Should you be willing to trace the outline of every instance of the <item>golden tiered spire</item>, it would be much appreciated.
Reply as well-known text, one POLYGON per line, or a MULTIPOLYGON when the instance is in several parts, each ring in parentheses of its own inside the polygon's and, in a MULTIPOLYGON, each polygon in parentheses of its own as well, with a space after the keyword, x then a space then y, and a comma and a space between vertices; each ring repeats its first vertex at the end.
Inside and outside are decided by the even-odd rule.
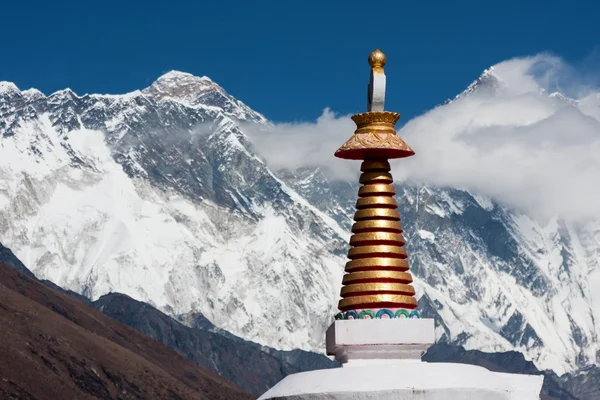
POLYGON ((415 290, 410 284, 412 280, 404 247, 405 241, 403 237, 390 167, 389 159, 408 157, 414 154, 413 150, 397 135, 394 126, 400 117, 398 113, 382 111, 385 95, 385 75, 383 69, 387 57, 377 49, 368 57, 371 68, 371 81, 369 85, 368 112, 354 115, 352 119, 358 126, 352 137, 336 151, 335 156, 344 159, 362 160, 360 182, 362 186, 359 190, 349 252, 341 292, 341 298, 338 307, 343 313, 338 318, 379 318, 386 315, 391 318, 402 316, 411 317, 420 315, 409 311, 416 308, 415 290))

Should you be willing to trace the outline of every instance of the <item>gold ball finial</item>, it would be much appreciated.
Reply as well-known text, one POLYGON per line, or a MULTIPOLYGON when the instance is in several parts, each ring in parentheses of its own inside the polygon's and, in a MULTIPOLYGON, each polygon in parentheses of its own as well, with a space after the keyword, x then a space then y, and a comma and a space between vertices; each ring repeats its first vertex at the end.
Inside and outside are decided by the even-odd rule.
POLYGON ((382 68, 386 63, 386 57, 384 53, 378 49, 377 49, 371 53, 368 60, 371 67, 374 68, 382 68))

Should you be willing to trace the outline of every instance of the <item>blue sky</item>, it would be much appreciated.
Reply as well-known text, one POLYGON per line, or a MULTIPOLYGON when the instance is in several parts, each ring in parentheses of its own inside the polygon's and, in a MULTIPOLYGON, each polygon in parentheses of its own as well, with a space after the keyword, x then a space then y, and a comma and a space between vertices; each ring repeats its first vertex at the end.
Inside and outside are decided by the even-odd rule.
POLYGON ((366 59, 370 51, 378 47, 387 54, 388 96, 387 109, 399 112, 406 118, 418 115, 461 91, 487 67, 509 58, 549 51, 581 69, 592 69, 600 65, 600 31, 598 27, 599 1, 506 1, 502 2, 460 1, 302 1, 156 1, 70 1, 5 1, 0 7, 2 38, 0 65, 0 80, 14 81, 21 89, 36 87, 47 94, 68 86, 78 93, 122 93, 147 86, 165 71, 175 69, 210 77, 251 107, 278 121, 315 120, 326 106, 342 114, 364 111, 368 70, 366 59))

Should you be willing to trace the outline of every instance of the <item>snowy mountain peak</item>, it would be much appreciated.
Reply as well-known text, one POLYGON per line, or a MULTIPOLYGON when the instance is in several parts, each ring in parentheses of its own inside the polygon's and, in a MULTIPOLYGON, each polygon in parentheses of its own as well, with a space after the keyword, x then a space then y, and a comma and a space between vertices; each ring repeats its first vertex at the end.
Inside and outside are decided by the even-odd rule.
POLYGON ((208 91, 223 91, 223 89, 209 78, 204 76, 200 77, 184 72, 174 70, 160 76, 149 88, 143 90, 151 94, 156 98, 160 99, 164 97, 170 97, 176 99, 188 101, 199 95, 208 91))
POLYGON ((500 88, 504 85, 502 81, 499 77, 493 66, 483 71, 479 78, 472 82, 463 92, 456 96, 456 99, 481 93, 497 93, 500 88))
POLYGON ((452 99, 447 99, 441 106, 447 105, 456 100, 481 93, 490 94, 497 94, 505 85, 499 76, 495 68, 492 66, 491 68, 485 69, 479 77, 474 81, 462 92, 457 95, 452 99))
POLYGON ((49 97, 55 101, 58 100, 64 100, 62 99, 68 100, 72 99, 79 98, 79 97, 74 91, 69 88, 65 88, 57 91, 51 94, 49 97))
POLYGON ((172 70, 160 76, 155 82, 172 82, 170 83, 176 82, 182 80, 190 79, 203 81, 208 82, 213 82, 210 78, 206 76, 199 77, 189 73, 175 70, 172 70))
POLYGON ((0 81, 0 94, 11 93, 17 94, 21 92, 19 89, 14 83, 6 81, 0 81))
POLYGON ((550 94, 547 96, 558 101, 561 103, 571 105, 577 105, 579 101, 570 98, 566 96, 559 92, 554 92, 550 94))
POLYGON ((223 88, 206 76, 199 77, 188 73, 177 71, 170 71, 160 77, 149 87, 141 91, 146 95, 151 97, 156 101, 167 99, 176 101, 193 108, 207 106, 215 106, 220 108, 228 115, 240 120, 245 120, 266 122, 265 118, 248 107, 244 104, 227 93, 223 88))
POLYGON ((496 70, 493 65, 490 67, 484 70, 481 76, 481 77, 492 76, 496 78, 498 78, 496 71, 496 70))
POLYGON ((22 92, 22 95, 29 101, 37 100, 40 99, 45 98, 45 96, 40 90, 33 88, 26 90, 22 92))

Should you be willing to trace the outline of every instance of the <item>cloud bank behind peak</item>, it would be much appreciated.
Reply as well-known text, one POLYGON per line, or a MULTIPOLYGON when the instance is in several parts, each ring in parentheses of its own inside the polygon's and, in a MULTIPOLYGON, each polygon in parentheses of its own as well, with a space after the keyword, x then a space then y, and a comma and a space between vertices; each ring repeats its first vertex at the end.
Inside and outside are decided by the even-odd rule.
MULTIPOLYGON (((493 75, 494 86, 488 90, 474 90, 411 120, 398 132, 417 153, 414 157, 392 162, 396 181, 411 181, 428 185, 461 188, 489 197, 503 205, 523 211, 540 218, 556 215, 573 220, 600 218, 600 91, 591 78, 578 73, 577 69, 555 56, 543 54, 530 57, 513 59, 499 63, 485 73, 493 75)), ((348 115, 340 116, 327 109, 315 122, 291 123, 276 123, 267 129, 246 125, 245 131, 273 169, 319 166, 333 178, 356 180, 359 172, 356 163, 334 159, 333 152, 350 137, 355 127, 348 115)), ((480 85, 489 85, 490 79, 485 79, 480 85)))

